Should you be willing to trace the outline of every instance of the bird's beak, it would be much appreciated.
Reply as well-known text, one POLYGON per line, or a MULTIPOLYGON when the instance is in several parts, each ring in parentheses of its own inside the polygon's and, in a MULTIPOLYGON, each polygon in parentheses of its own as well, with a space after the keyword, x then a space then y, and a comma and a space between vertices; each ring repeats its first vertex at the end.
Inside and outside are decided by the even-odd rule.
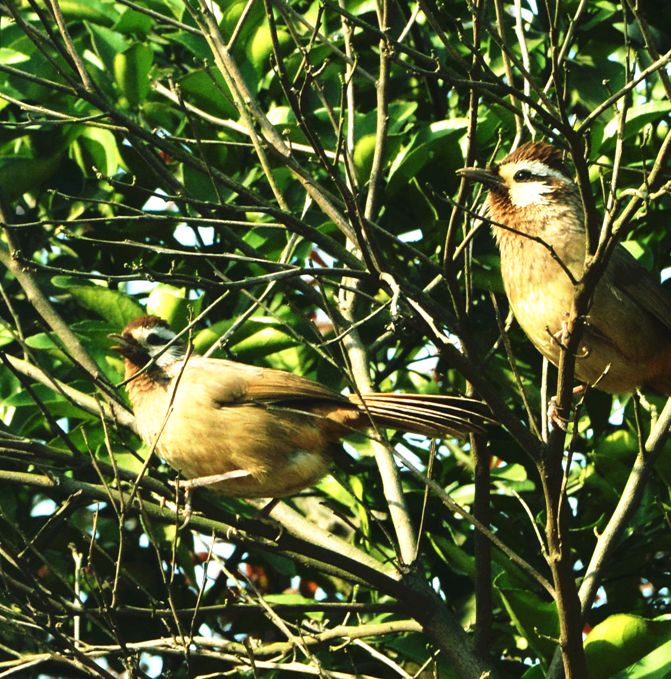
POLYGON ((489 169, 474 167, 467 167, 456 170, 456 174, 470 180, 479 182, 491 189, 495 189, 503 187, 504 183, 501 179, 498 174, 489 169))
POLYGON ((112 350, 116 351, 122 354, 124 354, 131 348, 131 344, 127 338, 119 334, 113 333, 106 336, 113 341, 112 350))

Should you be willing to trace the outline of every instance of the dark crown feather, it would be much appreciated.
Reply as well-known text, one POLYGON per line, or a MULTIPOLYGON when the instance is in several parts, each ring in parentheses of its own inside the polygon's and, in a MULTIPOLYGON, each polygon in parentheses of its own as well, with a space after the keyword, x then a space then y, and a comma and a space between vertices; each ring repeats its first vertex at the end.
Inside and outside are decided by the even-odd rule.
POLYGON ((510 154, 500 162, 500 165, 525 160, 530 160, 542 162, 549 167, 561 173, 569 179, 571 174, 566 164, 564 163, 562 150, 545 142, 529 142, 524 144, 510 154))
POLYGON ((169 329, 168 323, 163 319, 154 315, 144 315, 146 316, 141 316, 128 323, 124 329, 122 334, 127 335, 137 328, 142 327, 150 328, 161 327, 169 329))

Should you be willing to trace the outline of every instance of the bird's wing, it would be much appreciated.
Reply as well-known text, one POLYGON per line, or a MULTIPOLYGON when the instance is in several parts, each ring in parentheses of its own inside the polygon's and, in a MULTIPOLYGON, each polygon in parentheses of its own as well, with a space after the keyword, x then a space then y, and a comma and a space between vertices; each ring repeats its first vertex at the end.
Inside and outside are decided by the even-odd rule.
POLYGON ((642 266, 636 260, 623 246, 617 246, 613 252, 609 263, 609 267, 613 273, 613 281, 617 288, 623 292, 641 307, 659 321, 667 330, 671 333, 671 294, 642 266))
POLYGON ((284 402, 294 400, 312 399, 342 403, 349 403, 348 398, 317 382, 289 372, 274 369, 257 367, 220 359, 207 359, 195 356, 190 359, 184 378, 191 382, 198 382, 200 386, 207 385, 211 400, 223 404, 263 403, 284 402))

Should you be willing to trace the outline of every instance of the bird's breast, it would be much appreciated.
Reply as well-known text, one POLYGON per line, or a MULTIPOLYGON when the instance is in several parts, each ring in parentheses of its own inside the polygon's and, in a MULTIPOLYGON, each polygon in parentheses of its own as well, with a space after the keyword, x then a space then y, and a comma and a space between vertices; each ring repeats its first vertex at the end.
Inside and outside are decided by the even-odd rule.
MULTIPOLYGON (((573 295, 573 284, 564 268, 543 244, 520 236, 513 237, 505 236, 499 242, 501 253, 501 272, 505 290, 513 312, 519 324, 537 348, 552 360, 557 353, 556 341, 551 337, 560 331, 571 310, 573 295)), ((570 253, 563 265, 571 271, 576 271, 576 257, 570 253)))

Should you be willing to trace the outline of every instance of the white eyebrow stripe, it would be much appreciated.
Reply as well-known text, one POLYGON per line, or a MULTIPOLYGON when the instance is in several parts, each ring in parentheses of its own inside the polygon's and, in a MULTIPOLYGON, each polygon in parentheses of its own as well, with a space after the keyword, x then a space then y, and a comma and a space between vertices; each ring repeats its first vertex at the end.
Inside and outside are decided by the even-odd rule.
POLYGON ((507 165, 505 166, 511 169, 511 176, 514 176, 515 173, 520 170, 527 170, 534 175, 541 177, 554 177, 567 182, 571 180, 561 172, 550 167, 541 161, 527 159, 505 164, 507 165))
POLYGON ((133 331, 133 333, 136 337, 136 339, 146 341, 147 336, 154 334, 162 338, 166 344, 175 337, 175 333, 171 330, 162 326, 157 326, 149 327, 143 326, 133 331))
POLYGON ((148 329, 150 333, 154 333, 168 340, 170 340, 175 337, 175 333, 171 330, 162 326, 157 326, 148 329))

